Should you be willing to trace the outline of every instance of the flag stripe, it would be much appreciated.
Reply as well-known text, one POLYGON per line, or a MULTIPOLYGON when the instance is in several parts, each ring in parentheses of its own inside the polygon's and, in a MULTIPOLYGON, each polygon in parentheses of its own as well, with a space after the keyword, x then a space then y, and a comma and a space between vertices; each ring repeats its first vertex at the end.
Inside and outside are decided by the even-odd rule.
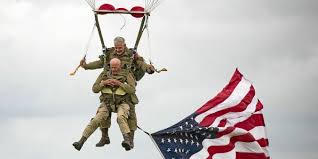
POLYGON ((234 106, 232 106, 230 107, 217 112, 209 115, 204 118, 200 123, 201 126, 205 127, 209 127, 210 125, 215 126, 217 126, 219 124, 218 122, 213 125, 212 125, 215 121, 215 119, 225 114, 232 112, 241 112, 245 110, 247 110, 246 109, 252 101, 252 100, 255 95, 255 91, 253 87, 254 86, 251 86, 249 91, 240 103, 234 106))
POLYGON ((252 129, 248 131, 253 135, 256 140, 258 140, 266 138, 265 127, 263 126, 257 126, 252 129))
POLYGON ((266 155, 263 153, 247 153, 237 152, 236 155, 236 159, 267 159, 266 155))
MULTIPOLYGON (((244 111, 239 112, 230 110, 231 111, 221 116, 217 117, 214 121, 209 127, 226 127, 233 126, 237 123, 245 120, 254 112, 258 104, 259 100, 254 96, 254 97, 251 103, 245 107, 245 106, 240 108, 244 111), (243 110, 244 109, 246 110, 243 110)), ((246 103, 247 105, 247 102, 246 103)))
POLYGON ((263 119, 263 115, 261 114, 254 114, 252 115, 248 118, 245 120, 234 125, 236 127, 244 129, 248 131, 252 129, 257 126, 265 126, 264 120, 263 119))
POLYGON ((227 121, 227 119, 222 119, 218 125, 217 127, 224 127, 226 125, 227 121))
MULTIPOLYGON (((235 112, 227 114, 227 115, 221 117, 227 119, 227 123, 226 123, 225 127, 232 127, 239 122, 245 121, 247 119, 254 113, 258 103, 258 100, 255 96, 252 101, 244 111, 235 113, 235 112)), ((212 126, 215 125, 214 123, 212 126)))
MULTIPOLYGON (((203 144, 204 148, 199 152, 190 157, 193 159, 205 158, 209 156, 206 152, 206 151, 210 149, 216 153, 226 153, 231 151, 235 147, 241 147, 239 146, 235 146, 235 143, 240 142, 246 142, 248 143, 253 142, 254 147, 258 149, 257 153, 262 152, 264 152, 264 148, 268 146, 268 140, 263 138, 257 139, 254 136, 253 132, 254 130, 249 131, 249 132, 239 128, 231 127, 229 127, 222 130, 217 134, 217 138, 213 139, 204 139, 203 144)), ((263 129, 260 127, 256 128, 254 129, 263 129)))
POLYGON ((258 140, 251 142, 239 141, 235 142, 235 148, 236 152, 253 153, 264 153, 265 155, 263 148, 259 145, 258 140))
POLYGON ((258 99, 258 101, 255 112, 257 112, 263 109, 263 105, 258 99))
POLYGON ((269 144, 268 139, 265 139, 264 138, 257 140, 257 141, 261 147, 265 147, 269 146, 269 144))
POLYGON ((215 106, 213 106, 213 109, 210 109, 201 114, 199 112, 199 115, 194 119, 199 123, 207 116, 214 113, 224 109, 229 108, 232 106, 239 104, 244 97, 248 94, 250 86, 251 86, 250 82, 248 81, 244 78, 242 78, 238 85, 230 95, 228 98, 221 103, 215 106))
MULTIPOLYGON (((216 144, 216 143, 211 144, 209 145, 213 145, 208 148, 209 155, 213 157, 214 154, 221 153, 225 153, 230 151, 234 149, 235 148, 237 152, 242 151, 253 153, 260 153, 264 151, 263 150, 259 144, 261 141, 255 140, 255 139, 252 134, 248 133, 237 136, 232 136, 236 134, 235 133, 231 133, 227 135, 221 137, 225 139, 230 138, 229 141, 224 140, 223 142, 227 142, 227 144, 223 143, 222 146, 213 146, 221 143, 216 144)), ((220 140, 218 139, 212 139, 215 141, 220 140)), ((263 152, 264 155, 265 157, 265 155, 263 152)))
MULTIPOLYGON (((231 119, 226 119, 228 120, 226 125, 224 126, 227 127, 235 127, 237 123, 239 123, 245 121, 251 117, 252 115, 257 114, 262 114, 261 111, 255 112, 254 113, 249 111, 248 111, 245 113, 237 114, 241 116, 236 116, 236 119, 235 117, 231 117, 231 119)), ((249 108, 249 109, 253 109, 253 108, 249 108)), ((256 106, 258 104, 257 102, 256 106)), ((255 106, 254 108, 255 109, 255 106)))
POLYGON ((217 133, 216 138, 219 138, 223 136, 233 132, 235 129, 234 127, 227 127, 227 128, 223 130, 219 129, 221 130, 217 133))
POLYGON ((217 105, 221 103, 229 97, 237 86, 241 80, 243 76, 238 70, 237 68, 231 79, 229 83, 217 96, 210 100, 200 108, 196 111, 199 114, 203 113, 217 105))

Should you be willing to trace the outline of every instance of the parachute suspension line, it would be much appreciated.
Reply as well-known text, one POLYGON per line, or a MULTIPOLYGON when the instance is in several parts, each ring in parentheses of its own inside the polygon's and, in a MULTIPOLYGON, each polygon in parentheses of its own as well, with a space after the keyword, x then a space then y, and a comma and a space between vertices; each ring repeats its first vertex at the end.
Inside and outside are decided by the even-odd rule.
POLYGON ((161 4, 163 0, 145 0, 145 9, 147 12, 151 12, 152 11, 161 4))
POLYGON ((121 27, 120 30, 122 30, 126 25, 126 18, 121 14, 119 14, 121 18, 122 18, 124 23, 121 27))
MULTIPOLYGON (((148 46, 149 52, 148 50, 149 54, 149 61, 151 65, 153 64, 151 59, 152 59, 151 43, 150 33, 148 18, 144 28, 145 29, 147 30, 147 34, 148 46)), ((164 68, 159 69, 155 68, 155 72, 160 73, 164 71, 168 71, 166 70, 168 69, 164 68)))
POLYGON ((89 37, 89 39, 86 45, 85 52, 85 57, 87 55, 90 44, 94 33, 96 27, 96 23, 94 23, 91 33, 89 37))
POLYGON ((150 12, 150 8, 149 7, 150 4, 149 3, 150 1, 149 0, 145 0, 145 11, 150 12))
POLYGON ((151 12, 152 11, 152 7, 154 3, 154 1, 158 1, 156 0, 146 0, 146 6, 145 7, 148 12, 151 12))
POLYGON ((92 9, 93 10, 95 10, 95 0, 85 0, 87 3, 92 9))
MULTIPOLYGON (((88 49, 90 45, 95 29, 96 25, 96 24, 96 22, 93 26, 91 33, 89 37, 89 39, 86 45, 85 49, 85 53, 82 59, 83 60, 87 59, 86 58, 87 52, 88 54, 88 49)), ((74 71, 69 74, 70 76, 74 76, 78 70, 80 68, 81 64, 79 64, 74 71)))
MULTIPOLYGON (((153 64, 151 58, 152 57, 151 44, 150 33, 149 29, 150 31, 149 27, 148 18, 144 28, 145 29, 147 30, 148 47, 149 51, 149 61, 151 65, 153 64)), ((158 70, 158 69, 155 68, 155 72, 160 73, 163 71, 167 71, 167 70, 166 68, 162 68, 158 70)))

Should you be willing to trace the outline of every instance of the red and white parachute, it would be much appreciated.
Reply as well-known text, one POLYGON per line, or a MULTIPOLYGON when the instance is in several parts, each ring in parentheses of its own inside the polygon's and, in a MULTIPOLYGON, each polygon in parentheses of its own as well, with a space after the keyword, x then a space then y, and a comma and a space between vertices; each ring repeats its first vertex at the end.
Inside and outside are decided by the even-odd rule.
MULTIPOLYGON (((133 49, 136 51, 143 32, 146 29, 148 25, 148 20, 151 12, 161 4, 162 0, 140 0, 144 2, 144 6, 136 5, 129 9, 125 8, 121 6, 116 7, 113 5, 108 3, 100 4, 102 5, 97 5, 97 1, 95 0, 85 0, 87 3, 92 9, 94 13, 95 17, 95 26, 97 27, 99 35, 103 50, 105 51, 106 50, 106 46, 105 46, 102 34, 101 29, 98 18, 99 15, 120 14, 129 14, 132 16, 136 18, 143 18, 140 25, 139 31, 137 35, 136 41, 133 49)), ((102 3, 102 0, 98 0, 98 3, 102 3)), ((130 3, 134 3, 131 0, 130 1, 130 3)), ((121 2, 116 2, 119 3, 121 2)))
MULTIPOLYGON (((137 6, 133 7, 130 9, 128 9, 120 7, 117 8, 111 4, 107 3, 105 3, 101 5, 98 7, 96 5, 96 0, 85 0, 90 7, 91 7, 93 11, 97 12, 99 14, 103 14, 108 13, 129 14, 133 15, 135 17, 134 14, 148 14, 148 15, 157 7, 162 3, 162 0, 143 0, 144 2, 144 6, 137 6)), ((141 18, 139 16, 135 18, 141 18)), ((102 0, 98 0, 99 2, 102 0)))

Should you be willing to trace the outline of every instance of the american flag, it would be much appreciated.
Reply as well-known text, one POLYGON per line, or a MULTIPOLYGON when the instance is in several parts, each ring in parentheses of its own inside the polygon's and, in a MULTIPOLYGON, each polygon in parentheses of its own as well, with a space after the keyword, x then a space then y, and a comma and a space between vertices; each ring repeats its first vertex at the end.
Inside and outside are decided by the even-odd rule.
POLYGON ((152 134, 151 136, 165 159, 270 159, 268 151, 268 139, 266 134, 264 118, 262 113, 263 105, 258 99, 255 94, 255 90, 251 82, 244 78, 237 68, 228 85, 219 93, 213 98, 192 114, 176 124, 170 127, 152 134))

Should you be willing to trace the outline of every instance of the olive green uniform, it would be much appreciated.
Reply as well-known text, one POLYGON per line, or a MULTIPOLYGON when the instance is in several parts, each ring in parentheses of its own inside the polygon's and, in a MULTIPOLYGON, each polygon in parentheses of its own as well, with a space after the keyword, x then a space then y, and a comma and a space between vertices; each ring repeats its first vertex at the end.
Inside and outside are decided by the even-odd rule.
MULTIPOLYGON (((145 63, 143 58, 139 56, 134 56, 132 52, 132 51, 127 48, 126 48, 124 53, 120 55, 116 54, 115 49, 111 48, 107 50, 106 55, 101 55, 99 60, 91 62, 82 66, 85 69, 91 70, 94 69, 104 68, 104 70, 99 76, 93 86, 93 92, 98 93, 100 90, 97 89, 99 84, 98 81, 104 76, 105 72, 109 70, 109 61, 114 58, 118 58, 121 62, 121 67, 123 71, 127 73, 127 76, 131 76, 128 78, 135 78, 140 79, 141 78, 136 70, 140 70, 139 73, 140 75, 140 71, 143 72, 149 72, 151 65, 145 63)), ((135 104, 138 104, 138 99, 136 95, 134 94, 131 99, 132 99, 130 107, 130 115, 128 120, 129 126, 132 131, 135 131, 137 128, 137 119, 135 111, 135 104)), ((111 124, 111 121, 109 117, 104 123, 105 124, 105 128, 109 128, 111 124)))
POLYGON ((108 117, 109 111, 107 109, 105 104, 101 103, 101 104, 98 109, 96 113, 95 117, 92 118, 89 123, 86 127, 82 135, 83 136, 87 138, 89 138, 89 137, 98 127, 103 128, 108 128, 108 126, 106 122, 108 117))
POLYGON ((128 125, 128 119, 131 102, 131 95, 135 93, 135 80, 127 75, 126 73, 122 72, 120 74, 115 76, 111 75, 107 75, 106 78, 111 79, 117 79, 123 83, 118 87, 104 86, 101 82, 104 78, 98 78, 94 85, 93 89, 101 93, 100 100, 102 101, 101 105, 98 109, 97 113, 84 130, 83 135, 84 137, 88 138, 98 127, 105 128, 107 127, 106 122, 111 112, 117 112, 117 122, 119 126, 122 133, 126 134, 130 132, 130 129, 128 125))
POLYGON ((99 60, 94 61, 87 64, 86 63, 81 66, 86 70, 90 70, 102 68, 107 71, 109 70, 109 64, 110 60, 114 58, 118 58, 121 62, 121 68, 128 72, 132 74, 137 81, 141 79, 142 77, 137 76, 137 73, 142 72, 150 72, 151 70, 151 65, 148 64, 144 62, 144 60, 141 56, 137 55, 134 54, 132 50, 131 50, 126 47, 124 52, 120 55, 117 54, 114 48, 107 49, 106 54, 107 55, 101 55, 99 56, 99 60))

